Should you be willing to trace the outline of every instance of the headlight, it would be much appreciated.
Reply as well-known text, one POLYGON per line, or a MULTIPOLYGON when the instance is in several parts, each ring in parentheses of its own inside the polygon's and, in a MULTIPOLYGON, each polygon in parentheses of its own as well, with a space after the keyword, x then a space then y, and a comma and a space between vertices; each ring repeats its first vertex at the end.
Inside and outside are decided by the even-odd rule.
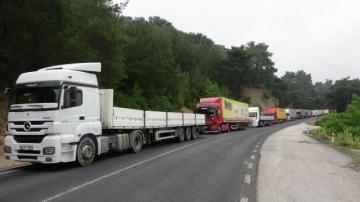
POLYGON ((10 146, 6 146, 5 144, 4 149, 4 153, 11 153, 11 149, 12 150, 10 146))
POLYGON ((47 155, 51 155, 55 153, 55 147, 46 147, 44 148, 43 149, 43 154, 47 155))

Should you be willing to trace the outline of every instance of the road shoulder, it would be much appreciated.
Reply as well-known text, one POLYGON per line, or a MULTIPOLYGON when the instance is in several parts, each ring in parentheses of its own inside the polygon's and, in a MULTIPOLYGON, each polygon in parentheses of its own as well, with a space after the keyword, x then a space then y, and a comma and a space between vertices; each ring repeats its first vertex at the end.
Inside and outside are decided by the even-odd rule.
POLYGON ((4 151, 3 146, 4 145, 0 145, 0 172, 4 172, 8 170, 14 169, 20 167, 28 165, 27 163, 13 161, 7 160, 5 159, 3 151, 4 151))
POLYGON ((258 186, 258 198, 260 202, 265 201, 357 201, 360 197, 360 174, 349 168, 352 159, 338 151, 327 146, 303 134, 302 132, 315 127, 302 123, 297 125, 284 129, 270 136, 264 143, 261 149, 261 156, 259 165, 258 186))

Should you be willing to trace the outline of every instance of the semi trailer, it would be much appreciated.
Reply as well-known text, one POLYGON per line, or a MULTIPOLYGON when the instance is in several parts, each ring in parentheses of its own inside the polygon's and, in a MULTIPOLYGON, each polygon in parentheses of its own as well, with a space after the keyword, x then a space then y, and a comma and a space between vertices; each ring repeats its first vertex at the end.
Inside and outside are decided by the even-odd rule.
POLYGON ((241 129, 245 129, 249 124, 249 112, 248 110, 249 106, 248 104, 226 98, 222 97, 211 97, 209 98, 202 98, 200 99, 196 110, 198 113, 202 113, 206 115, 206 125, 204 128, 204 132, 213 132, 220 133, 224 131, 228 131, 241 129))
POLYGON ((274 124, 281 123, 285 121, 286 121, 286 114, 285 109, 280 108, 276 108, 275 107, 271 108, 267 108, 264 112, 264 114, 270 116, 274 116, 274 124))
POLYGON ((297 118, 296 111, 296 109, 288 108, 286 110, 285 108, 286 114, 286 120, 288 121, 293 120, 297 118))
POLYGON ((252 127, 258 127, 269 126, 273 124, 274 120, 274 116, 272 115, 261 115, 259 107, 250 107, 249 109, 249 113, 250 123, 252 127))
POLYGON ((305 118, 306 116, 305 110, 303 109, 296 109, 296 117, 299 119, 305 118))
POLYGON ((6 159, 19 161, 45 163, 53 163, 77 161, 82 166, 90 165, 96 156, 112 151, 121 151, 130 150, 134 152, 140 152, 144 144, 148 144, 167 139, 175 139, 180 142, 195 139, 205 124, 205 115, 201 114, 152 111, 114 107, 113 102, 113 89, 99 90, 96 74, 101 72, 101 63, 79 63, 74 64, 61 65, 44 68, 33 72, 24 73, 19 76, 12 92, 12 101, 9 109, 4 147, 6 159))
POLYGON ((312 110, 306 109, 305 110, 305 118, 309 118, 312 117, 312 110))

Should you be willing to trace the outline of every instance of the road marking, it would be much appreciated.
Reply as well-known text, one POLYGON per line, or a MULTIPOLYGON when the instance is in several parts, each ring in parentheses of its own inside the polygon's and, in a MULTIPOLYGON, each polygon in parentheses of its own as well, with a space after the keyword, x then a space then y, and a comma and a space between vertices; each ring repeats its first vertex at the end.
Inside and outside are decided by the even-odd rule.
POLYGON ((251 155, 250 159, 253 159, 251 160, 255 159, 255 155, 251 155))
POLYGON ((245 161, 244 163, 245 165, 248 164, 248 161, 245 161))
POLYGON ((255 149, 252 151, 255 153, 258 151, 255 149))
POLYGON ((260 146, 258 145, 254 146, 257 148, 260 146))
POLYGON ((249 163, 248 166, 249 169, 252 169, 253 167, 253 163, 249 163))
POLYGON ((249 184, 251 183, 251 176, 247 174, 246 174, 244 179, 244 183, 249 184))
POLYGON ((240 202, 248 202, 248 198, 244 197, 241 197, 240 202))
POLYGON ((184 149, 194 145, 213 140, 214 139, 209 139, 205 140, 189 144, 169 151, 152 157, 136 163, 128 166, 119 170, 113 172, 100 177, 94 179, 85 183, 79 185, 65 191, 52 196, 41 201, 45 202, 52 201, 65 195, 71 193, 88 186, 113 176, 121 173, 130 169, 151 161, 152 161, 170 154, 184 149))
POLYGON ((2 175, 10 173, 17 171, 18 170, 11 170, 9 171, 1 172, 0 175, 2 175))

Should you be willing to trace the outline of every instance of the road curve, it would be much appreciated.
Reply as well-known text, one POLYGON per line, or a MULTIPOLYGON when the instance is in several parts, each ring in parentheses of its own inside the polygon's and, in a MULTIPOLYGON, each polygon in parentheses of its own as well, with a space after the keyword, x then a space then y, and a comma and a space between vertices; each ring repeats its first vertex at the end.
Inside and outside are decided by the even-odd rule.
POLYGON ((91 166, 82 168, 73 164, 45 165, 32 165, 10 172, 0 173, 0 201, 130 201, 256 201, 256 184, 259 154, 259 150, 266 137, 279 130, 300 122, 298 121, 264 128, 249 129, 245 131, 237 131, 220 135, 203 135, 193 141, 181 143, 174 143, 164 142, 144 147, 143 151, 135 154, 131 153, 110 154, 102 156, 91 166))
POLYGON ((303 134, 308 128, 315 128, 303 123, 292 127, 276 132, 264 142, 261 151, 261 159, 259 164, 258 191, 259 202, 266 202, 271 201, 282 202, 295 201, 318 202, 360 202, 360 174, 351 168, 352 159, 342 153, 303 134))

